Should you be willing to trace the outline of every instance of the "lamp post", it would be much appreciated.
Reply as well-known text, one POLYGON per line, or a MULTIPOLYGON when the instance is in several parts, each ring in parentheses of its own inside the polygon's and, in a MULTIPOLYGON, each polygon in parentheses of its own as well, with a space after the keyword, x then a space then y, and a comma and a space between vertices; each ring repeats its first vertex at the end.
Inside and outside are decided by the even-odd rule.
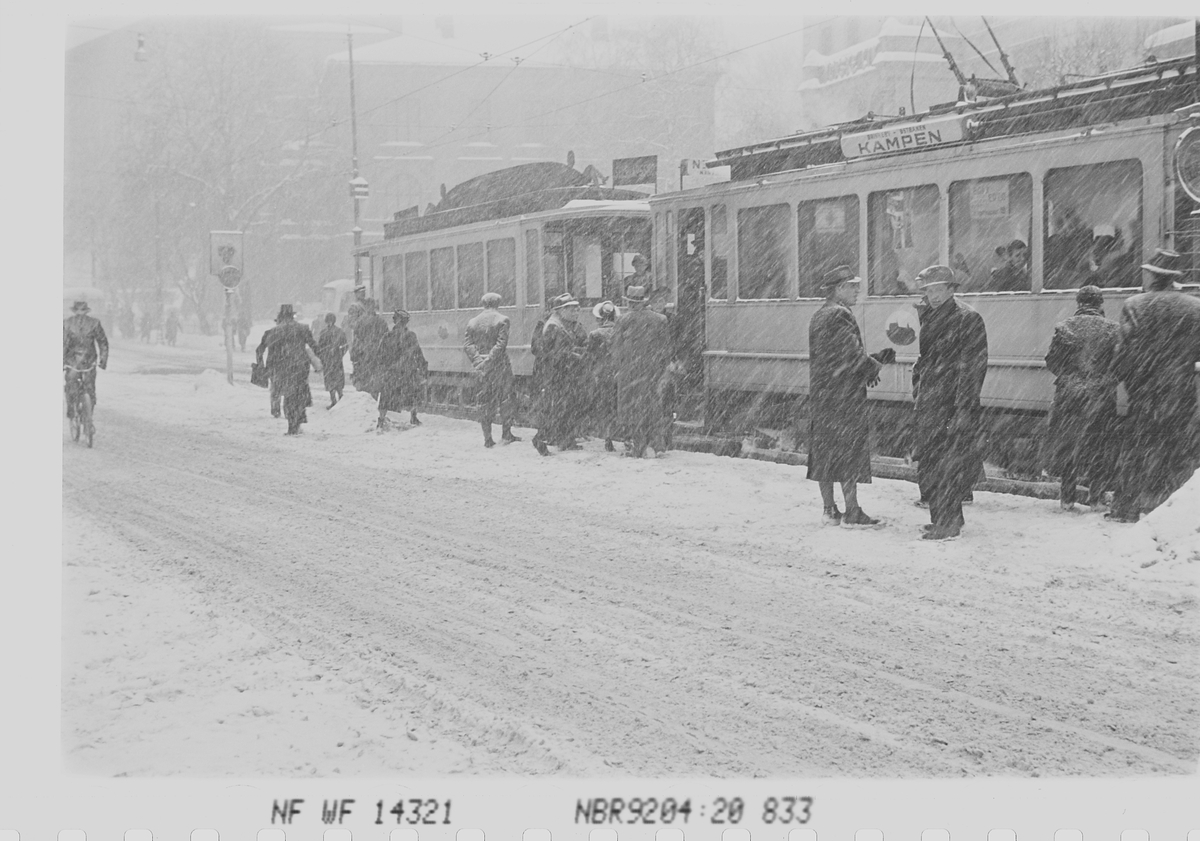
POLYGON ((358 162, 356 107, 353 49, 353 33, 348 30, 347 34, 349 78, 352 151, 352 169, 351 194, 353 202, 354 226, 352 230, 354 242, 354 272, 355 288, 362 284, 362 275, 359 251, 361 246, 360 207, 359 182, 361 181, 364 194, 367 186, 365 179, 360 178, 358 162))

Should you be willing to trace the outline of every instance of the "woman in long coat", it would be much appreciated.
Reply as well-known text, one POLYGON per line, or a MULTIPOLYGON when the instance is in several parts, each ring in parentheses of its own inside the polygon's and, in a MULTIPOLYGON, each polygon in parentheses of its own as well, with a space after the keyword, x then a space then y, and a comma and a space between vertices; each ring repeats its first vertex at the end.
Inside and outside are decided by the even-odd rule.
POLYGON ((542 391, 539 413, 539 429, 532 442, 540 454, 548 455, 547 444, 553 444, 563 449, 578 448, 575 433, 583 411, 583 401, 587 369, 584 357, 588 332, 576 321, 579 305, 568 293, 556 298, 551 316, 547 319, 541 334, 538 360, 542 391))
POLYGON ((592 410, 592 422, 604 439, 606 451, 615 451, 613 440, 616 434, 617 406, 617 384, 611 356, 611 344, 616 318, 616 306, 605 300, 592 310, 600 325, 588 333, 587 356, 590 364, 593 393, 592 410))
POLYGON ((848 266, 839 266, 827 273, 821 283, 827 294, 826 302, 812 317, 809 328, 810 374, 810 433, 807 478, 819 482, 826 523, 854 525, 874 525, 879 522, 864 513, 857 501, 857 483, 871 483, 867 387, 878 381, 881 363, 866 353, 858 325, 850 308, 858 299, 861 281, 848 266), (833 485, 836 481, 841 484, 846 507, 844 516, 835 506, 833 485))
POLYGON ((391 411, 401 412, 405 408, 410 408, 410 424, 420 425, 417 413, 423 381, 428 374, 428 365, 415 333, 408 329, 409 313, 399 309, 393 316, 394 325, 391 331, 385 334, 379 343, 377 357, 377 373, 380 389, 378 404, 380 430, 386 427, 386 412, 391 411))
POLYGON ((345 332, 336 325, 336 315, 328 312, 324 318, 324 327, 317 338, 317 353, 323 365, 325 387, 330 395, 331 401, 329 408, 333 407, 343 395, 345 384, 344 356, 348 348, 348 342, 345 332))
POLYGON ((1060 504, 1065 510, 1073 508, 1076 501, 1076 487, 1079 479, 1085 478, 1089 489, 1088 505, 1094 506, 1102 502, 1104 491, 1113 489, 1116 454, 1114 450, 1117 416, 1116 379, 1110 370, 1118 339, 1119 329, 1116 323, 1104 317, 1102 292, 1097 286, 1081 287, 1076 296, 1078 307, 1074 315, 1057 325, 1045 361, 1047 369, 1056 376, 1054 398, 1049 418, 1048 449, 1048 469, 1060 478, 1060 504))
POLYGON ((670 333, 666 317, 648 308, 649 296, 645 287, 630 285, 624 296, 631 309, 618 319, 614 332, 611 351, 617 382, 618 425, 627 440, 627 455, 641 458, 649 445, 659 452, 666 449, 665 435, 666 425, 659 385, 671 355, 670 333))

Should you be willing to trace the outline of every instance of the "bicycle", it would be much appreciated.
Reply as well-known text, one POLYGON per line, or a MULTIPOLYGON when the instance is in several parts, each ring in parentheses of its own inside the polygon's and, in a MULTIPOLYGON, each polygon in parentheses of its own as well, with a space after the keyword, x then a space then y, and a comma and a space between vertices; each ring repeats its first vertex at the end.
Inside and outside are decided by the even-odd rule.
POLYGON ((95 430, 93 419, 93 402, 85 381, 85 375, 97 368, 95 364, 87 368, 80 369, 64 364, 65 389, 68 406, 72 411, 68 411, 72 441, 79 441, 82 435, 86 434, 86 443, 90 449, 93 445, 95 430))

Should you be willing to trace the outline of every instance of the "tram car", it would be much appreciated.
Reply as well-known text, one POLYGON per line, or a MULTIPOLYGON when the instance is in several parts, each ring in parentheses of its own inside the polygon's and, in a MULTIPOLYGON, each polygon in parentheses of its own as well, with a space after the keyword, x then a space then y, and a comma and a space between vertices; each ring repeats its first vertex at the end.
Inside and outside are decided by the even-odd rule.
POLYGON ((1187 254, 1191 268, 1184 287, 1197 291, 1200 209, 1175 176, 1176 156, 1200 161, 1200 127, 1180 143, 1181 135, 1200 124, 1196 60, 1191 56, 1041 90, 950 104, 906 117, 867 116, 863 120, 719 152, 709 166, 730 166, 730 182, 649 198, 653 215, 656 282, 671 288, 700 348, 692 361, 703 380, 708 428, 744 433, 756 425, 802 429, 808 382, 808 323, 822 302, 817 282, 828 269, 845 263, 865 280, 857 317, 868 352, 894 347, 898 362, 885 366, 879 386, 871 390, 877 452, 903 456, 919 334, 913 278, 925 265, 948 264, 962 281, 960 296, 983 315, 989 336, 989 369, 982 393, 997 461, 1014 461, 1017 448, 1034 446, 1053 394, 1053 380, 1043 363, 1056 323, 1074 313, 1076 288, 1089 282, 1104 288, 1106 314, 1116 319, 1123 299, 1141 290, 1140 265, 1165 246, 1187 254))
POLYGON ((502 295, 501 311, 511 319, 509 353, 520 390, 527 389, 533 365, 529 341, 549 299, 567 291, 581 303, 581 323, 591 330, 593 305, 606 299, 619 305, 626 281, 634 273, 633 258, 639 254, 649 257, 651 238, 650 208, 643 192, 605 187, 592 167, 580 172, 568 165, 542 162, 519 165, 479 176, 445 191, 441 201, 422 216, 415 208, 399 212, 385 225, 383 241, 370 245, 368 286, 385 316, 400 308, 410 312, 409 328, 416 333, 429 364, 431 397, 438 402, 460 403, 470 397, 471 367, 463 351, 466 323, 481 310, 480 297, 487 291, 502 295))

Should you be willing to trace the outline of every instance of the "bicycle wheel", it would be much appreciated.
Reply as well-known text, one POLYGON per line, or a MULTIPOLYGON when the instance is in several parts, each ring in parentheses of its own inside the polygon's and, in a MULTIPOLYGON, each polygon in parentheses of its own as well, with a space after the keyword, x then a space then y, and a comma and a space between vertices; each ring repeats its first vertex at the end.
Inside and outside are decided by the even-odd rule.
MULTIPOLYGON (((80 396, 76 413, 80 427, 86 434, 87 447, 92 448, 94 436, 93 409, 90 395, 85 391, 80 396)), ((78 434, 76 438, 78 441, 78 434)))

